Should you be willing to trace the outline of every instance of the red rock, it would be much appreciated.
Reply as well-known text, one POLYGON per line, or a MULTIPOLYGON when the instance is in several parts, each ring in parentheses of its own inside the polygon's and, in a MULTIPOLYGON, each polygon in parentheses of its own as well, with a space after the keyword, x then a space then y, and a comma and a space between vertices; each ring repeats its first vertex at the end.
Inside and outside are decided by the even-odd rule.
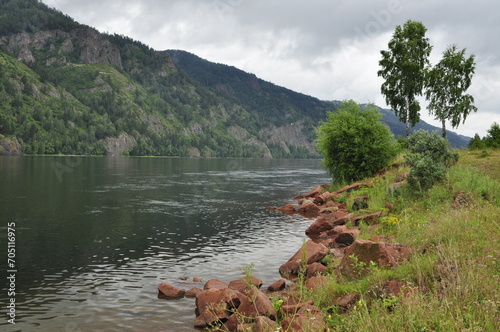
POLYGON ((237 291, 227 288, 222 290, 216 289, 205 290, 196 295, 196 306, 197 312, 202 313, 207 310, 222 308, 226 310, 237 308, 240 304, 244 297, 244 295, 237 291))
POLYGON ((288 279, 292 276, 297 276, 299 272, 300 268, 300 262, 298 261, 289 261, 280 266, 279 271, 280 275, 288 279))
POLYGON ((286 286, 286 281, 283 279, 281 279, 274 282, 268 287, 268 291, 273 292, 279 291, 283 290, 286 286))
POLYGON ((380 211, 375 213, 361 216, 354 218, 354 223, 357 227, 361 221, 363 221, 368 224, 372 224, 378 220, 382 215, 382 211, 380 211))
POLYGON ((321 233, 331 229, 333 228, 332 222, 323 217, 319 217, 306 229, 305 233, 308 237, 313 238, 317 238, 321 233))
POLYGON ((320 209, 313 201, 309 200, 306 200, 299 206, 298 211, 299 212, 313 213, 317 213, 321 210, 320 209))
POLYGON ((296 210, 295 205, 293 204, 287 204, 280 207, 276 208, 278 211, 287 212, 295 212, 296 210))
POLYGON ((370 266, 370 262, 374 262, 380 268, 394 267, 400 264, 405 260, 409 258, 414 251, 414 249, 410 247, 398 244, 387 244, 383 242, 376 242, 365 240, 356 240, 345 252, 341 262, 337 268, 337 271, 344 276, 352 278, 356 278, 367 274, 368 270, 366 267, 370 266), (359 266, 362 261, 364 264, 364 268, 359 266), (356 256, 356 261, 351 257, 356 256))
POLYGON ((307 280, 305 285, 306 287, 307 288, 313 290, 318 290, 323 288, 328 282, 330 278, 326 276, 316 276, 307 280))
POLYGON ((251 276, 239 278, 241 279, 231 281, 228 286, 231 289, 233 289, 241 292, 242 293, 254 286, 258 288, 262 287, 262 280, 259 279, 252 275, 249 275, 251 276))
POLYGON ((390 280, 383 288, 383 290, 386 295, 393 295, 398 297, 403 296, 407 296, 414 293, 412 289, 410 288, 406 282, 399 281, 395 280, 390 280))
POLYGON ((304 197, 303 195, 298 195, 294 197, 293 196, 292 200, 297 200, 297 201, 305 198, 304 197))
POLYGON ((345 312, 350 309, 359 301, 360 297, 360 295, 356 293, 351 293, 344 296, 337 301, 336 304, 341 310, 341 312, 345 312))
POLYGON ((309 305, 313 305, 314 301, 310 300, 311 301, 307 301, 294 304, 290 304, 282 305, 281 308, 281 312, 285 314, 297 313, 302 307, 309 305))
POLYGON ((221 324, 229 318, 229 313, 224 310, 206 310, 201 314, 196 317, 194 321, 194 328, 204 328, 213 326, 221 324))
POLYGON ((346 192, 350 192, 355 190, 359 190, 361 188, 366 187, 366 184, 362 183, 353 183, 355 184, 348 185, 344 187, 343 187, 335 192, 335 193, 340 194, 346 192))
POLYGON ((242 315, 244 317, 249 317, 266 316, 274 320, 276 319, 276 312, 268 296, 254 287, 247 292, 246 297, 242 301, 240 305, 236 310, 236 314, 242 315))
POLYGON ((310 198, 314 199, 323 193, 323 188, 321 186, 317 186, 317 187, 311 189, 308 193, 303 196, 306 198, 310 198))
POLYGON ((220 289, 228 288, 228 284, 220 280, 216 279, 211 279, 207 281, 204 286, 204 290, 213 289, 211 288, 220 289))
POLYGON ((197 295, 203 291, 203 290, 197 287, 193 287, 185 292, 185 297, 188 298, 193 298, 197 296, 197 295))
POLYGON ((319 195, 314 199, 314 203, 318 204, 316 205, 321 205, 325 203, 325 202, 333 197, 333 195, 331 192, 327 191, 319 195))
POLYGON ((158 287, 158 298, 175 299, 184 297, 185 293, 185 291, 180 289, 176 287, 165 283, 161 283, 158 287))
POLYGON ((278 323, 265 316, 260 316, 256 318, 256 321, 254 325, 253 324, 252 332, 275 332, 280 330, 280 327, 278 323))
POLYGON ((282 322, 283 329, 286 331, 293 331, 300 332, 298 331, 311 332, 323 332, 327 330, 327 326, 324 320, 323 316, 321 312, 317 307, 313 306, 307 306, 309 307, 304 307, 296 314, 292 316, 286 317, 282 322))
MULTIPOLYGON (((332 221, 333 225, 343 225, 350 221, 351 221, 354 219, 354 215, 351 213, 347 213, 349 214, 346 214, 341 217, 339 217, 335 219, 332 221)), ((336 215, 337 214, 333 215, 336 216, 336 215)))
POLYGON ((203 282, 203 280, 197 277, 193 277, 193 282, 203 282))
POLYGON ((320 263, 316 262, 312 263, 307 266, 306 274, 306 278, 308 278, 308 279, 312 277, 325 274, 327 271, 328 270, 326 266, 320 263))

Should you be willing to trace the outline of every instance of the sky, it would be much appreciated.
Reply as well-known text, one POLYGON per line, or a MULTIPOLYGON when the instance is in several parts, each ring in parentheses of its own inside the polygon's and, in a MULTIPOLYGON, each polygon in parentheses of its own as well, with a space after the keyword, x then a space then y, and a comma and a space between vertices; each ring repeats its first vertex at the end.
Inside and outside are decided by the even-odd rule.
MULTIPOLYGON (((377 76, 381 50, 386 50, 395 28, 409 20, 420 21, 428 29, 426 35, 433 47, 430 60, 433 65, 441 59, 443 51, 450 45, 456 44, 460 50, 466 48, 466 56, 475 55, 476 68, 472 84, 466 92, 473 96, 478 111, 469 115, 464 123, 452 131, 471 137, 477 133, 483 138, 494 121, 500 123, 500 2, 487 0, 266 0, 41 0, 46 4, 63 12, 79 22, 93 27, 102 32, 122 34, 142 42, 156 50, 180 49, 190 52, 210 61, 234 66, 275 84, 324 100, 343 100, 352 99, 359 103, 372 103, 389 109, 379 89, 384 80, 377 76)), ((440 128, 441 124, 428 114, 427 101, 421 97, 421 119, 440 128)))

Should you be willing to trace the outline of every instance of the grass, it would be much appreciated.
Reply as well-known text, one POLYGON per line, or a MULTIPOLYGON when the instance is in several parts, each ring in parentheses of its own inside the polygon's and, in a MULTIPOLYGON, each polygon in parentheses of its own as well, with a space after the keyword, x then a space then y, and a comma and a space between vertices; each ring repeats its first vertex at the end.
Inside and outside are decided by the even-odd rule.
MULTIPOLYGON (((330 331, 500 331, 500 151, 477 152, 461 151, 461 158, 458 164, 449 169, 447 179, 436 185, 422 196, 416 197, 404 189, 393 191, 387 189, 397 176, 408 169, 392 169, 383 176, 371 179, 374 185, 355 194, 368 194, 371 212, 383 210, 388 214, 377 227, 363 227, 361 238, 367 239, 376 235, 387 236, 395 242, 413 246, 417 251, 410 261, 390 270, 374 268, 366 277, 358 280, 344 280, 332 273, 328 284, 320 290, 309 291, 297 286, 303 300, 312 300, 322 309, 330 331), (352 309, 345 313, 339 313, 334 304, 339 297, 351 293, 360 294, 360 299, 352 309), (405 289, 400 296, 388 295, 383 287, 392 280, 404 283, 405 289), (463 198, 458 205, 455 199, 460 192, 463 198), (389 204, 393 207, 390 212, 386 209, 389 204)), ((346 202, 351 206, 353 198, 349 197, 346 202)))

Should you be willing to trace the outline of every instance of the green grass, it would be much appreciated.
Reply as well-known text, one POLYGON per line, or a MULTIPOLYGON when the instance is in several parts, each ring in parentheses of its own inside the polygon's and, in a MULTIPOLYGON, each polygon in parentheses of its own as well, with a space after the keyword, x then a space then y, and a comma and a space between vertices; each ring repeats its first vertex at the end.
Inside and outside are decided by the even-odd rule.
MULTIPOLYGON (((500 151, 488 151, 488 155, 462 150, 460 163, 450 168, 446 180, 436 185, 423 195, 415 196, 405 188, 395 193, 387 189, 398 174, 406 169, 394 169, 381 176, 370 180, 375 184, 354 194, 367 194, 369 198, 369 209, 374 212, 384 210, 388 202, 395 207, 381 222, 378 227, 363 227, 361 238, 367 239, 376 235, 387 236, 395 242, 412 246, 417 251, 410 261, 390 270, 374 269, 365 277, 356 281, 346 280, 331 273, 330 281, 323 289, 313 292, 298 287, 304 300, 312 299, 324 312, 330 331, 500 331, 500 181, 500 151), (340 296, 356 292, 362 297, 353 308, 346 313, 338 313, 333 304, 340 296), (405 282, 407 294, 398 297, 385 294, 382 288, 391 280, 405 282), (459 192, 466 196, 465 204, 454 206, 454 199, 459 192)), ((353 198, 348 197, 346 202, 351 205, 353 198)))

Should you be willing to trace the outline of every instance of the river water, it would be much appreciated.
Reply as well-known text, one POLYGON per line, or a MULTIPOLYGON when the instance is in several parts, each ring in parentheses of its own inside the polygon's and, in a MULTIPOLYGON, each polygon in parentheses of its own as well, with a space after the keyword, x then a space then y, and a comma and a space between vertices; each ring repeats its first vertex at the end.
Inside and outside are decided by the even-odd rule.
POLYGON ((290 198, 315 186, 329 181, 318 160, 273 160, 154 158, 50 157, 0 157, 0 236, 2 285, 0 296, 2 311, 0 330, 8 331, 195 331, 193 327, 195 299, 163 300, 157 298, 157 285, 164 281, 186 289, 204 284, 192 284, 193 276, 205 280, 217 278, 227 282, 243 276, 245 267, 253 265, 253 274, 264 281, 264 287, 279 279, 278 267, 299 249, 305 237, 304 231, 312 221, 298 215, 290 216, 264 209, 269 205, 277 206, 292 202, 290 198), (9 296, 10 283, 7 263, 8 223, 15 223, 15 296, 9 296), (15 326, 8 322, 7 305, 15 299, 15 326), (185 282, 179 277, 189 277, 185 282))

